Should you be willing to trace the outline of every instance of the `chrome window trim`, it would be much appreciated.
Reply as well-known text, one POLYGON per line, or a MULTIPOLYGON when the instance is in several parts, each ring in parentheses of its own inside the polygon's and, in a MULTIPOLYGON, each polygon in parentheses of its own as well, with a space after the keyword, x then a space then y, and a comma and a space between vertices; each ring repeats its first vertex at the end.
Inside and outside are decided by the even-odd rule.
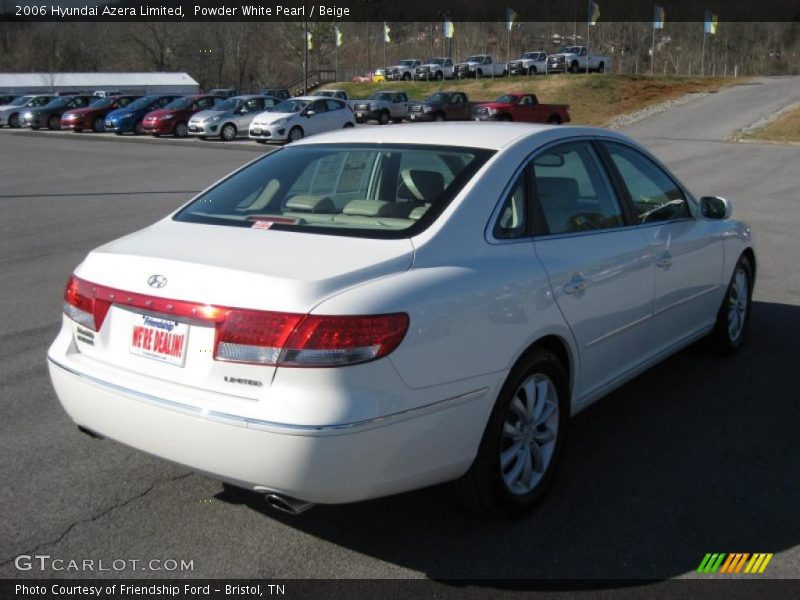
MULTIPOLYGON (((589 235, 614 231, 661 226, 667 224, 694 221, 698 220, 699 209, 695 198, 679 180, 656 158, 647 151, 625 140, 614 137, 581 135, 553 141, 539 147, 527 155, 516 169, 505 186, 490 216, 484 232, 487 243, 494 245, 500 245, 525 242, 533 240, 559 239, 565 237, 589 235), (665 172, 668 176, 684 194, 691 217, 658 222, 633 224, 603 229, 555 234, 526 235, 518 238, 509 239, 495 238, 494 233, 494 225, 499 218, 503 205, 519 175, 532 161, 539 154, 555 146, 579 141, 590 141, 618 143, 642 154, 665 172)), ((602 165, 604 177, 609 178, 610 174, 606 172, 606 166, 602 165)), ((616 195, 617 190, 613 187, 613 182, 608 181, 616 195)), ((625 199, 618 199, 620 203, 625 199)))

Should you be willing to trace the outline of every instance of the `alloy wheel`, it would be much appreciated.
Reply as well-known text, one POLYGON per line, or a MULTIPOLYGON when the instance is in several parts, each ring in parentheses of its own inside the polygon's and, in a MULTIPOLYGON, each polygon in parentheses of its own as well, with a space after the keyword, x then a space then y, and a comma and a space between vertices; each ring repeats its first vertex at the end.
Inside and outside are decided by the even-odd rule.
POLYGON ((551 379, 542 373, 536 373, 524 380, 515 393, 504 418, 500 451, 500 463, 502 479, 506 487, 512 494, 521 495, 530 493, 539 483, 547 470, 555 451, 558 434, 559 420, 558 398, 556 388, 551 379))
POLYGON ((728 333, 731 341, 736 342, 741 336, 745 325, 749 293, 749 286, 747 274, 741 266, 738 266, 729 291, 728 300, 728 333))

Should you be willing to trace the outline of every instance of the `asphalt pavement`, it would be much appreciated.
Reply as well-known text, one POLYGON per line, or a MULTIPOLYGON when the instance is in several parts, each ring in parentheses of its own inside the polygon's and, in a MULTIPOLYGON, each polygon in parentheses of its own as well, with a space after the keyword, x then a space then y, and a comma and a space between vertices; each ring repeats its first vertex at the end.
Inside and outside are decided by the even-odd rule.
POLYGON ((274 511, 257 495, 227 491, 216 481, 117 444, 81 435, 59 406, 46 375, 45 353, 58 328, 64 282, 88 250, 153 222, 229 171, 257 157, 264 148, 246 141, 233 143, 129 139, 64 133, 0 131, 0 315, 0 577, 298 577, 652 579, 691 577, 706 552, 775 552, 765 577, 800 577, 798 409, 800 316, 799 146, 725 142, 729 135, 800 97, 800 78, 773 78, 732 87, 639 122, 623 131, 646 144, 697 194, 719 194, 734 201, 734 215, 750 221, 759 243, 758 278, 748 344, 738 356, 726 360, 709 356, 702 347, 689 347, 574 418, 559 480, 535 513, 520 521, 477 518, 460 510, 447 485, 348 506, 321 506, 294 518, 274 511), (192 560, 192 572, 156 572, 130 568, 108 572, 18 571, 14 558, 34 554, 77 560, 192 560))

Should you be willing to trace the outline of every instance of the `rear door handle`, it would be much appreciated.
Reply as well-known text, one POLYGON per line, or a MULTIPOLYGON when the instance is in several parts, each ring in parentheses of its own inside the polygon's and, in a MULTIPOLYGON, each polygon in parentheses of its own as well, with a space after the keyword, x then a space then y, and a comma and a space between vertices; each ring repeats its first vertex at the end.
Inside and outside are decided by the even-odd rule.
POLYGON ((656 261, 655 265, 660 268, 665 268, 663 269, 669 268, 672 264, 672 256, 670 252, 666 252, 656 261))
POLYGON ((591 280, 585 278, 579 273, 573 274, 573 276, 571 281, 563 286, 562 290, 566 294, 575 294, 584 290, 592 284, 591 280))

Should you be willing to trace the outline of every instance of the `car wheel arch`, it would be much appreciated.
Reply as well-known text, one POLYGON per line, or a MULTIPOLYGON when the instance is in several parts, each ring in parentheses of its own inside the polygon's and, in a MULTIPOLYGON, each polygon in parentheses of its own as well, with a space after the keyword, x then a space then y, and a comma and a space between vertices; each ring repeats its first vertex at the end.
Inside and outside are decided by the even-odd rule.
POLYGON ((573 401, 576 397, 575 390, 576 386, 577 364, 575 349, 561 333, 550 332, 538 337, 527 345, 527 347, 519 354, 514 362, 509 368, 509 372, 513 369, 528 356, 535 351, 543 349, 548 351, 555 355, 559 360, 566 373, 569 387, 569 393, 573 401))

